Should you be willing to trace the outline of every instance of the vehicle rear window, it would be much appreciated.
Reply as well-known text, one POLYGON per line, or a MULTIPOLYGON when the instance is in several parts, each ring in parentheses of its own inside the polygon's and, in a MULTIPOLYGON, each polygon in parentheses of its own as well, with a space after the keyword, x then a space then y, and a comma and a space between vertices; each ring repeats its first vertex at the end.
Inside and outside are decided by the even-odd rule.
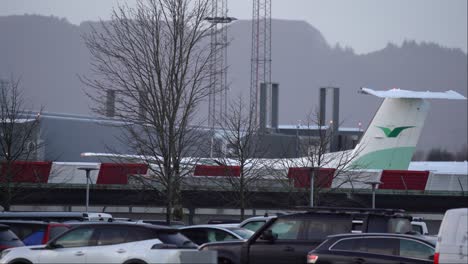
POLYGON ((168 233, 164 232, 160 232, 159 234, 158 232, 158 238, 162 243, 167 244, 172 244, 177 246, 180 248, 195 248, 198 246, 197 245, 193 243, 193 242, 183 235, 181 233, 175 232, 168 233))
POLYGON ((18 238, 15 234, 8 229, 1 229, 0 232, 0 241, 4 242, 7 241, 17 240, 18 238))

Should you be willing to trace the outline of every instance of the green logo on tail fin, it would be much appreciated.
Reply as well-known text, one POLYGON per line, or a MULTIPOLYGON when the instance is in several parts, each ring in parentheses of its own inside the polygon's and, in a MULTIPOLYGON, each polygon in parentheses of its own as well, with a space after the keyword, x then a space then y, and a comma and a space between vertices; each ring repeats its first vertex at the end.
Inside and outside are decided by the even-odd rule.
POLYGON ((386 136, 390 138, 394 138, 398 136, 403 130, 414 127, 415 126, 409 126, 397 127, 393 129, 389 129, 391 128, 376 126, 379 128, 384 132, 386 136))

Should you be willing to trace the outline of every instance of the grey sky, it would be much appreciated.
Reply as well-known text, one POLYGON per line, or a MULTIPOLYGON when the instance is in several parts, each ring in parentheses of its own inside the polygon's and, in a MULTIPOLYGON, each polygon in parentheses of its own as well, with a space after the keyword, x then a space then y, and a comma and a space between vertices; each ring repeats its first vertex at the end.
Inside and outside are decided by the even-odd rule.
MULTIPOLYGON (((411 40, 433 42, 452 48, 460 48, 467 53, 467 0, 304 0, 272 0, 272 14, 273 18, 305 20, 322 32, 327 40, 332 45, 339 44, 353 48, 357 53, 365 53, 384 48, 388 42, 400 44, 406 39, 411 40)), ((77 24, 86 20, 108 19, 111 8, 118 2, 124 2, 120 0, 0 0, 0 15, 23 14, 32 14, 51 15, 67 18, 70 22, 77 24)), ((251 18, 252 0, 229 0, 230 15, 242 19, 247 19, 251 18)), ((126 1, 130 5, 134 4, 135 0, 126 1)))

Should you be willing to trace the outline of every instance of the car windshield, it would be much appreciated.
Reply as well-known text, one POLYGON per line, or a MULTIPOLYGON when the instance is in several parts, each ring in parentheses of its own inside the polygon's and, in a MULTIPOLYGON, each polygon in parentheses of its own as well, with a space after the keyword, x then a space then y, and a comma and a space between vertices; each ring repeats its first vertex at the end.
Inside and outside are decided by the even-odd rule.
POLYGON ((254 233, 253 231, 242 228, 227 228, 231 231, 235 233, 244 239, 247 239, 251 237, 254 233))

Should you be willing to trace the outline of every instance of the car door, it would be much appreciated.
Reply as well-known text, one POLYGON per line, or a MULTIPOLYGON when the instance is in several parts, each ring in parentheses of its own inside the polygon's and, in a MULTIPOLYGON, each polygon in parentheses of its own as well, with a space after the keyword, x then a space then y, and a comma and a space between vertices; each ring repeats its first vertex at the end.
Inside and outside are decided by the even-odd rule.
POLYGON ((53 241, 47 247, 41 251, 39 258, 39 263, 86 263, 86 256, 88 247, 92 244, 92 236, 94 231, 94 227, 82 227, 70 231, 64 234, 53 241))
POLYGON ((127 242, 127 238, 129 234, 131 227, 113 226, 101 226, 96 228, 94 238, 96 242, 95 245, 88 248, 86 262, 89 263, 124 263, 131 249, 132 244, 127 242))
POLYGON ((307 241, 301 238, 306 223, 305 219, 297 219, 281 218, 277 220, 263 232, 271 232, 275 239, 273 240, 268 240, 261 236, 257 237, 255 241, 251 241, 248 254, 249 264, 283 263, 305 263, 306 257, 308 251, 302 252, 302 250, 298 251, 297 249, 307 245, 307 241), (301 262, 298 258, 299 258, 303 261, 301 262))

